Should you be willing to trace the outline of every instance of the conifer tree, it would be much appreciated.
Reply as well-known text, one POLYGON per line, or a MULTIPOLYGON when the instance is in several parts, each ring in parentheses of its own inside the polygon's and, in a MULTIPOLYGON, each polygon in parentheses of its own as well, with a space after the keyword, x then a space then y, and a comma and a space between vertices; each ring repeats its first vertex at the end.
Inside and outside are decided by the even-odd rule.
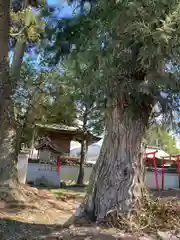
MULTIPOLYGON (((179 1, 162 1, 146 0, 142 1, 138 0, 134 1, 129 0, 125 1, 107 1, 101 0, 96 3, 88 16, 83 16, 76 20, 76 26, 72 32, 74 38, 71 56, 78 55, 83 56, 84 64, 89 63, 94 66, 94 72, 91 84, 97 88, 93 91, 104 93, 100 96, 106 96, 106 127, 103 145, 101 151, 99 158, 93 170, 91 177, 85 204, 85 210, 94 220, 98 220, 104 219, 109 211, 116 209, 127 217, 134 208, 138 207, 141 201, 144 187, 144 147, 143 140, 150 121, 153 117, 163 113, 171 117, 178 107, 180 90, 179 85, 179 46, 180 34, 179 23, 180 5, 179 1)), ((58 45, 53 46, 58 50, 58 45)), ((58 41, 58 33, 56 38, 58 41)), ((87 88, 89 83, 87 80, 87 88)))

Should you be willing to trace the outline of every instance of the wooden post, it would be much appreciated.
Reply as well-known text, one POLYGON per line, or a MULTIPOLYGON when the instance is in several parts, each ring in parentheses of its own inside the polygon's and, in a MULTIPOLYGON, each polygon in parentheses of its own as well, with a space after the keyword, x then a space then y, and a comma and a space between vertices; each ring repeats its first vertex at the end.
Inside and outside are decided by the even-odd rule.
POLYGON ((154 167, 155 177, 156 189, 159 190, 158 175, 157 167, 155 154, 156 154, 157 151, 153 152, 146 153, 146 159, 148 155, 153 154, 153 159, 152 159, 154 167))
POLYGON ((180 155, 177 155, 177 161, 178 169, 178 173, 179 185, 179 189, 180 187, 180 155))
POLYGON ((33 132, 31 144, 31 148, 29 156, 30 160, 32 158, 34 147, 35 136, 36 132, 35 128, 34 126, 33 132))
POLYGON ((164 166, 165 162, 163 157, 162 166, 162 190, 164 190, 164 166))
POLYGON ((155 175, 156 189, 159 190, 158 176, 157 165, 156 163, 155 152, 153 158, 154 167, 155 175))

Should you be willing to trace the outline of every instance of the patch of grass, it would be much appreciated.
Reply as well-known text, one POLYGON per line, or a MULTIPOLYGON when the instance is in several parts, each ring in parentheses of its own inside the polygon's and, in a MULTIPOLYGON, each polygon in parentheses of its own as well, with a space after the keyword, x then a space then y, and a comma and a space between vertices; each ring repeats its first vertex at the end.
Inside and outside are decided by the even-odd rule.
POLYGON ((50 192, 56 195, 57 198, 63 198, 74 199, 78 198, 76 199, 83 198, 85 195, 85 188, 83 192, 81 189, 81 191, 76 188, 61 188, 59 189, 49 189, 50 192))
POLYGON ((11 219, 0 219, 0 225, 11 224, 16 224, 16 221, 11 219))
POLYGON ((0 220, 0 225, 2 225, 6 224, 6 221, 4 220, 0 220))

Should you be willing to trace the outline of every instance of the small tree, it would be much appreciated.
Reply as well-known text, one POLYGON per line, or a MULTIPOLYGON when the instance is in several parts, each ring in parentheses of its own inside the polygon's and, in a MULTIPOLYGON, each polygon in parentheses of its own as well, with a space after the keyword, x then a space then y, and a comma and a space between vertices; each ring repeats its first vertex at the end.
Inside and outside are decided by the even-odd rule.
POLYGON ((71 94, 73 98, 74 103, 76 107, 76 113, 77 119, 80 123, 79 126, 83 133, 81 144, 80 159, 80 164, 79 173, 77 181, 77 184, 83 184, 84 176, 84 165, 86 158, 88 147, 88 135, 89 131, 90 133, 101 135, 104 129, 104 117, 105 113, 104 108, 104 102, 98 102, 97 98, 98 94, 91 83, 93 76, 93 66, 90 67, 88 63, 81 58, 75 57, 77 58, 72 58, 67 61, 65 67, 66 65, 65 72, 65 78, 69 87, 71 88, 71 94))
POLYGON ((21 71, 21 76, 17 84, 16 90, 13 99, 15 106, 15 114, 17 126, 17 140, 19 148, 23 140, 28 146, 31 140, 34 127, 36 123, 46 124, 51 123, 62 123, 67 125, 72 124, 75 113, 75 109, 74 104, 72 100, 68 94, 68 88, 64 89, 60 80, 62 76, 56 72, 52 71, 53 72, 44 70, 40 72, 30 64, 28 64, 29 60, 23 64, 21 71))
POLYGON ((26 62, 22 66, 19 81, 18 79, 17 84, 13 98, 14 105, 15 109, 15 117, 17 128, 17 153, 19 153, 22 141, 26 141, 24 143, 28 144, 31 139, 34 126, 37 121, 43 121, 46 117, 46 111, 45 107, 50 97, 51 92, 47 91, 47 89, 43 85, 48 84, 47 73, 43 72, 40 72, 32 66, 26 62))

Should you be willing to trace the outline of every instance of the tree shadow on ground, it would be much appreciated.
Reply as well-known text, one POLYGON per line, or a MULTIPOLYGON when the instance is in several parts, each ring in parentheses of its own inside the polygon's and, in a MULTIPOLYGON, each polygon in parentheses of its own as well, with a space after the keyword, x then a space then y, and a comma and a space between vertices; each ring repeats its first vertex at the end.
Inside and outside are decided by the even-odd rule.
MULTIPOLYGON (((0 240, 58 240, 102 240, 129 239, 133 240, 133 237, 129 238, 125 238, 121 237, 117 238, 116 234, 111 232, 100 232, 100 229, 96 225, 91 223, 88 219, 77 219, 73 214, 63 225, 57 224, 40 224, 23 222, 16 220, 5 219, 0 220, 0 240)), ((159 191, 159 192, 155 191, 153 192, 156 197, 163 197, 168 195, 170 197, 176 197, 180 196, 180 191, 174 191, 167 191, 163 192, 159 191)), ((62 215, 59 213, 59 219, 62 219, 62 215)), ((27 221, 27 219, 24 220, 27 221)))
POLYGON ((167 190, 150 190, 150 192, 156 199, 157 197, 165 200, 180 199, 180 189, 169 189, 167 190))
POLYGON ((2 219, 4 220, 0 220, 0 239, 3 240, 23 240, 28 239, 26 240, 37 239, 50 239, 48 240, 54 239, 54 240, 58 238, 49 238, 46 237, 51 235, 53 236, 53 232, 59 231, 59 233, 62 229, 62 226, 55 225, 35 224, 21 222, 8 219, 2 219))
POLYGON ((65 228, 63 226, 59 225, 31 224, 27 223, 5 219, 0 221, 0 239, 3 240, 59 240, 82 240, 86 239, 97 240, 113 240, 117 239, 116 237, 111 234, 107 233, 100 232, 100 230, 95 227, 91 225, 85 227, 81 227, 65 228))

